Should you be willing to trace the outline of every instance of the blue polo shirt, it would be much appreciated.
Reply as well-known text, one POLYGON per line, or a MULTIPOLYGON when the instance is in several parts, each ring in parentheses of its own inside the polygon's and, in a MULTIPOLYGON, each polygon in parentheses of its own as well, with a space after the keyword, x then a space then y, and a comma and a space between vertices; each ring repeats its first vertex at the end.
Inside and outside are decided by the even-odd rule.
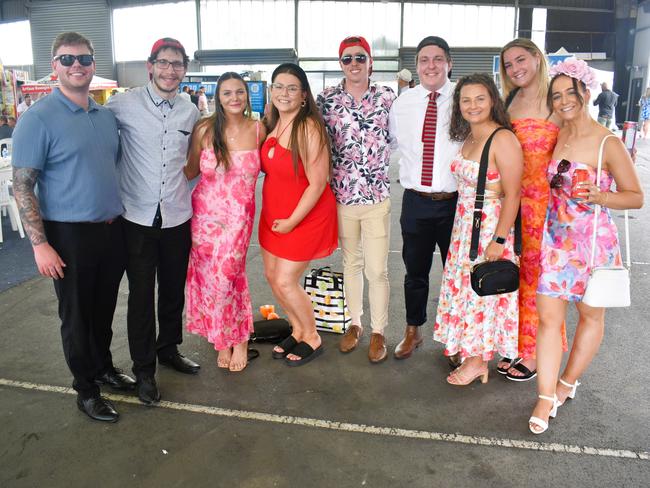
POLYGON ((118 173, 116 168, 119 142, 116 120, 111 112, 90 99, 88 111, 69 100, 60 90, 55 88, 51 94, 36 103, 20 117, 13 133, 12 165, 17 168, 33 168, 39 170, 36 191, 43 219, 62 222, 99 222, 112 219, 122 214, 123 208, 119 193, 118 173))

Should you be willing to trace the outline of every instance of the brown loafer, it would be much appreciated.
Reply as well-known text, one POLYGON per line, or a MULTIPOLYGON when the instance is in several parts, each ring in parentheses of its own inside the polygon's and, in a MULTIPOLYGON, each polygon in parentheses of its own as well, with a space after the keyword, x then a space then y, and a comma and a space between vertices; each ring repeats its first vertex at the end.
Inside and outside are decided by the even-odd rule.
POLYGON ((377 333, 372 333, 371 335, 369 348, 368 355, 370 362, 374 363, 378 363, 386 359, 387 355, 387 350, 384 335, 377 333))
POLYGON ((397 359, 405 359, 411 356, 414 351, 423 343, 423 340, 419 326, 413 326, 407 325, 405 332, 405 338, 395 347, 394 356, 397 359))
POLYGON ((351 325, 347 330, 341 340, 339 345, 339 349, 341 352, 346 353, 353 351, 358 345, 359 339, 362 334, 363 330, 361 326, 357 325, 351 325))

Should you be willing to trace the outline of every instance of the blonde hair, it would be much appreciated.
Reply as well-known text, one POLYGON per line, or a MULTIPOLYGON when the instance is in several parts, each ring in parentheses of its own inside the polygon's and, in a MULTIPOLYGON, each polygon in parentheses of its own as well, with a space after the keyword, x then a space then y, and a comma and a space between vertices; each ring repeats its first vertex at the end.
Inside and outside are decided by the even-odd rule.
POLYGON ((505 45, 500 52, 500 57, 499 70, 503 94, 503 98, 507 99, 509 95, 516 87, 512 82, 506 72, 504 64, 504 53, 511 48, 518 47, 524 49, 539 59, 539 66, 537 71, 538 83, 538 97, 545 101, 549 85, 549 69, 547 59, 545 55, 534 42, 529 39, 523 38, 516 38, 505 45))

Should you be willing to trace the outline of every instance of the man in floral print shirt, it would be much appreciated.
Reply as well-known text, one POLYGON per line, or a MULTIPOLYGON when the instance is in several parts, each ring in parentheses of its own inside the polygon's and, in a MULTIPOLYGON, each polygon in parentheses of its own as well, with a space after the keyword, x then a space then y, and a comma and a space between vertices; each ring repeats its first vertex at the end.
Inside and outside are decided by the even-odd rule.
POLYGON ((384 333, 388 317, 389 286, 387 266, 390 226, 390 185, 388 173, 390 153, 388 122, 390 108, 396 96, 391 88, 372 83, 369 79, 372 69, 371 48, 362 36, 351 36, 342 41, 339 48, 339 61, 345 77, 339 85, 325 89, 317 98, 332 143, 333 169, 331 185, 337 200, 340 244, 343 252, 344 279, 345 293, 353 323, 343 337, 339 346, 341 352, 349 352, 356 348, 363 331, 361 321, 363 298, 363 270, 368 280, 371 326, 372 331, 368 355, 372 363, 382 362, 387 355, 384 333))

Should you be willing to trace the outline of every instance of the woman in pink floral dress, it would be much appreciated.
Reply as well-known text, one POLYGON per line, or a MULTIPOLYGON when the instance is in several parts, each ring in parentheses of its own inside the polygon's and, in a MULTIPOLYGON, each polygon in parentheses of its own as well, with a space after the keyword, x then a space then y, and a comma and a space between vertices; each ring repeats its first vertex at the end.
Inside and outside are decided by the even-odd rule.
POLYGON ((189 180, 201 174, 201 178, 193 192, 192 242, 186 288, 186 326, 189 332, 204 336, 218 351, 217 365, 232 371, 241 371, 247 365, 247 345, 252 326, 252 310, 245 266, 255 213, 255 187, 260 167, 259 147, 265 136, 264 126, 250 118, 251 110, 246 83, 237 73, 225 73, 219 79, 217 86, 217 103, 213 115, 198 122, 194 130, 188 163, 184 172, 189 180))
POLYGON ((588 109, 592 89, 597 85, 595 75, 584 61, 570 58, 551 67, 552 79, 550 83, 548 105, 564 122, 547 174, 551 189, 541 249, 541 271, 537 292, 537 307, 540 318, 537 339, 538 400, 529 421, 529 428, 535 435, 547 431, 549 418, 555 416, 558 407, 568 399, 575 397, 578 381, 598 351, 603 336, 605 308, 587 306, 582 301, 590 271, 592 235, 596 204, 603 210, 599 215, 595 257, 595 266, 621 265, 621 258, 616 226, 612 221, 608 208, 623 209, 640 208, 643 203, 643 192, 630 157, 621 140, 613 136, 610 131, 591 118, 588 109), (579 316, 574 339, 566 367, 560 376, 562 357, 562 326, 569 302, 575 302, 579 316), (579 169, 587 171, 588 180, 574 187, 571 176, 579 169), (603 151, 600 185, 596 186, 599 149, 602 145, 603 151), (609 191, 612 181, 616 182, 617 192, 609 191))
MULTIPOLYGON (((434 339, 445 344, 444 354, 448 356, 460 355, 464 362, 447 377, 448 384, 467 385, 479 377, 486 383, 488 375, 487 362, 492 359, 495 352, 506 357, 513 357, 517 350, 518 314, 518 292, 480 297, 470 286, 470 271, 472 264, 469 257, 471 242, 473 215, 481 153, 488 137, 500 126, 509 127, 508 117, 492 78, 483 74, 474 74, 460 79, 454 93, 450 135, 453 140, 465 141, 450 169, 458 181, 459 194, 449 250, 444 270, 434 330, 434 339)), ((517 260, 513 250, 514 238, 513 225, 519 209, 523 156, 517 137, 509 130, 501 130, 495 134, 490 148, 484 207, 478 247, 479 258, 476 262, 503 259, 517 260)))

